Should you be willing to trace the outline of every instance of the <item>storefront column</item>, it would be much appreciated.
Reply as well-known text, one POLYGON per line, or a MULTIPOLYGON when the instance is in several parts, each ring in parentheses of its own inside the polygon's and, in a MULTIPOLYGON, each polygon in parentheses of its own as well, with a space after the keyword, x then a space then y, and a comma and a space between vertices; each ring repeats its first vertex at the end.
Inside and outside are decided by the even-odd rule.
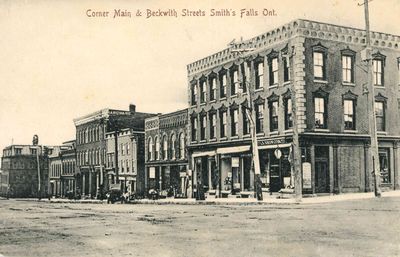
POLYGON ((97 194, 98 194, 100 190, 99 189, 99 181, 100 177, 98 171, 96 174, 96 196, 97 198, 97 194))
POLYGON ((312 194, 315 194, 315 146, 313 145, 310 146, 311 162, 311 178, 312 190, 312 194))
POLYGON ((241 191, 244 191, 244 157, 240 157, 240 182, 241 180, 240 187, 241 191))
POLYGON ((212 181, 211 174, 212 176, 211 169, 211 159, 210 161, 208 157, 207 159, 208 165, 208 180, 209 190, 212 190, 213 189, 212 185, 212 181))
MULTIPOLYGON (((365 192, 369 192, 370 190, 370 179, 369 162, 369 150, 370 144, 367 142, 365 142, 364 145, 364 178, 365 186, 364 184, 365 189, 364 190, 365 192)), ((340 190, 340 185, 339 188, 340 190)))
POLYGON ((336 142, 333 145, 333 173, 334 179, 333 177, 334 182, 333 183, 333 193, 337 193, 336 194, 340 193, 339 190, 338 184, 339 180, 338 171, 338 146, 336 142))
POLYGON ((334 159, 333 146, 331 145, 329 145, 329 193, 333 193, 334 189, 334 168, 335 164, 334 163, 334 159))
POLYGON ((82 188, 81 186, 82 190, 82 198, 84 198, 85 194, 85 183, 86 177, 85 179, 86 175, 85 173, 82 173, 82 188))
POLYGON ((395 141, 393 147, 393 153, 394 157, 393 159, 394 165, 393 174, 393 188, 395 191, 398 187, 399 189, 399 181, 398 170, 399 172, 398 166, 399 162, 398 155, 398 141, 395 141))
POLYGON ((89 178, 89 188, 88 197, 91 198, 92 194, 92 173, 90 169, 89 170, 88 174, 89 178))

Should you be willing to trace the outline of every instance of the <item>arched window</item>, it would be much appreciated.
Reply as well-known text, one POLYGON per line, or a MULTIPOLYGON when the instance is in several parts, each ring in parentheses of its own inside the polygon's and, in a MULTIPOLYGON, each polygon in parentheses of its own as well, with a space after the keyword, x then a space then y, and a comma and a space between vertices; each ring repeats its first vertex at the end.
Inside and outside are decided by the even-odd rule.
POLYGON ((185 138, 184 133, 181 133, 179 136, 180 156, 181 159, 184 159, 185 157, 185 138))
POLYGON ((168 159, 168 142, 167 137, 165 134, 163 137, 163 159, 166 160, 168 159))
POLYGON ((160 156, 159 152, 160 150, 160 142, 159 137, 156 137, 155 140, 155 159, 158 160, 159 160, 160 156))
POLYGON ((153 142, 152 137, 149 137, 148 140, 147 150, 148 152, 147 151, 148 160, 154 160, 153 149, 153 142))
POLYGON ((171 150, 171 154, 170 154, 171 159, 176 159, 176 139, 175 134, 172 134, 171 136, 171 140, 170 142, 171 146, 170 145, 171 150))

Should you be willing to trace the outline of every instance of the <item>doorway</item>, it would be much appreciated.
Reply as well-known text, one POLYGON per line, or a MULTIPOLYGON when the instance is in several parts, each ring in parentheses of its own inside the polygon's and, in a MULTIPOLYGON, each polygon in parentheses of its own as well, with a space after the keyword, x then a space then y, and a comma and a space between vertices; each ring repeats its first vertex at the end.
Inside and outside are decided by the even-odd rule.
POLYGON ((329 193, 330 189, 329 165, 329 147, 327 146, 316 146, 315 149, 315 192, 318 193, 329 193))

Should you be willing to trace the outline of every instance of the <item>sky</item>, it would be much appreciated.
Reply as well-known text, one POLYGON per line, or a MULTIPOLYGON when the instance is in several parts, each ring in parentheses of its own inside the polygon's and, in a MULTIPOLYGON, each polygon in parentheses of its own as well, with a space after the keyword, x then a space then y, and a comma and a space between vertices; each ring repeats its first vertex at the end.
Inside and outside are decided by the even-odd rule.
MULTIPOLYGON (((0 148, 13 144, 31 144, 33 135, 38 134, 40 144, 56 145, 75 138, 74 118, 105 108, 127 110, 130 103, 136 104, 136 110, 141 112, 166 113, 187 107, 187 74, 186 65, 223 49, 234 39, 247 39, 299 18, 307 19, 364 29, 364 9, 357 4, 364 0, 300 0, 192 1, 139 0, 135 1, 84 1, 40 0, 34 1, 0 0, 0 137, 0 148), (173 9, 178 13, 178 17, 146 17, 146 9, 155 11, 173 9), (182 9, 205 11, 205 16, 182 16, 182 9), (231 16, 210 17, 211 10, 227 9, 231 16), (109 12, 109 17, 87 17, 88 9, 97 12, 109 12), (114 9, 130 11, 132 17, 114 17, 114 9), (257 16, 239 17, 242 8, 259 12, 257 16), (263 16, 260 12, 264 9, 275 10, 276 16, 263 16), (140 10, 143 16, 135 16, 140 10), (231 15, 235 10, 236 16, 231 15)), ((373 0, 370 5, 371 30, 400 35, 400 0, 373 0)))

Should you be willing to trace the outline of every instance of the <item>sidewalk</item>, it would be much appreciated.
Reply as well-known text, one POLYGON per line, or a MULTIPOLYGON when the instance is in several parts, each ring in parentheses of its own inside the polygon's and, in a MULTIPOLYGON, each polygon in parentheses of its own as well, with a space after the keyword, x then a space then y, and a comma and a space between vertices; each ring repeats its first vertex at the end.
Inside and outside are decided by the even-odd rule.
MULTIPOLYGON (((333 202, 354 200, 369 199, 374 198, 374 192, 370 192, 366 193, 349 193, 337 195, 333 195, 309 197, 303 197, 299 203, 295 198, 285 199, 276 198, 277 194, 271 197, 267 197, 262 201, 258 201, 254 198, 210 198, 201 201, 197 201, 194 199, 177 199, 171 198, 155 200, 144 199, 131 201, 127 204, 156 204, 160 205, 169 204, 196 205, 255 205, 262 204, 260 205, 269 204, 316 204, 333 202)), ((74 200, 55 198, 49 199, 41 199, 40 202, 63 203, 102 204, 107 204, 107 200, 86 199, 78 200, 74 200)), ((400 197, 400 190, 396 191, 382 192, 382 198, 393 197, 400 197)), ((20 201, 37 201, 39 199, 31 198, 29 199, 14 199, 20 201)))

